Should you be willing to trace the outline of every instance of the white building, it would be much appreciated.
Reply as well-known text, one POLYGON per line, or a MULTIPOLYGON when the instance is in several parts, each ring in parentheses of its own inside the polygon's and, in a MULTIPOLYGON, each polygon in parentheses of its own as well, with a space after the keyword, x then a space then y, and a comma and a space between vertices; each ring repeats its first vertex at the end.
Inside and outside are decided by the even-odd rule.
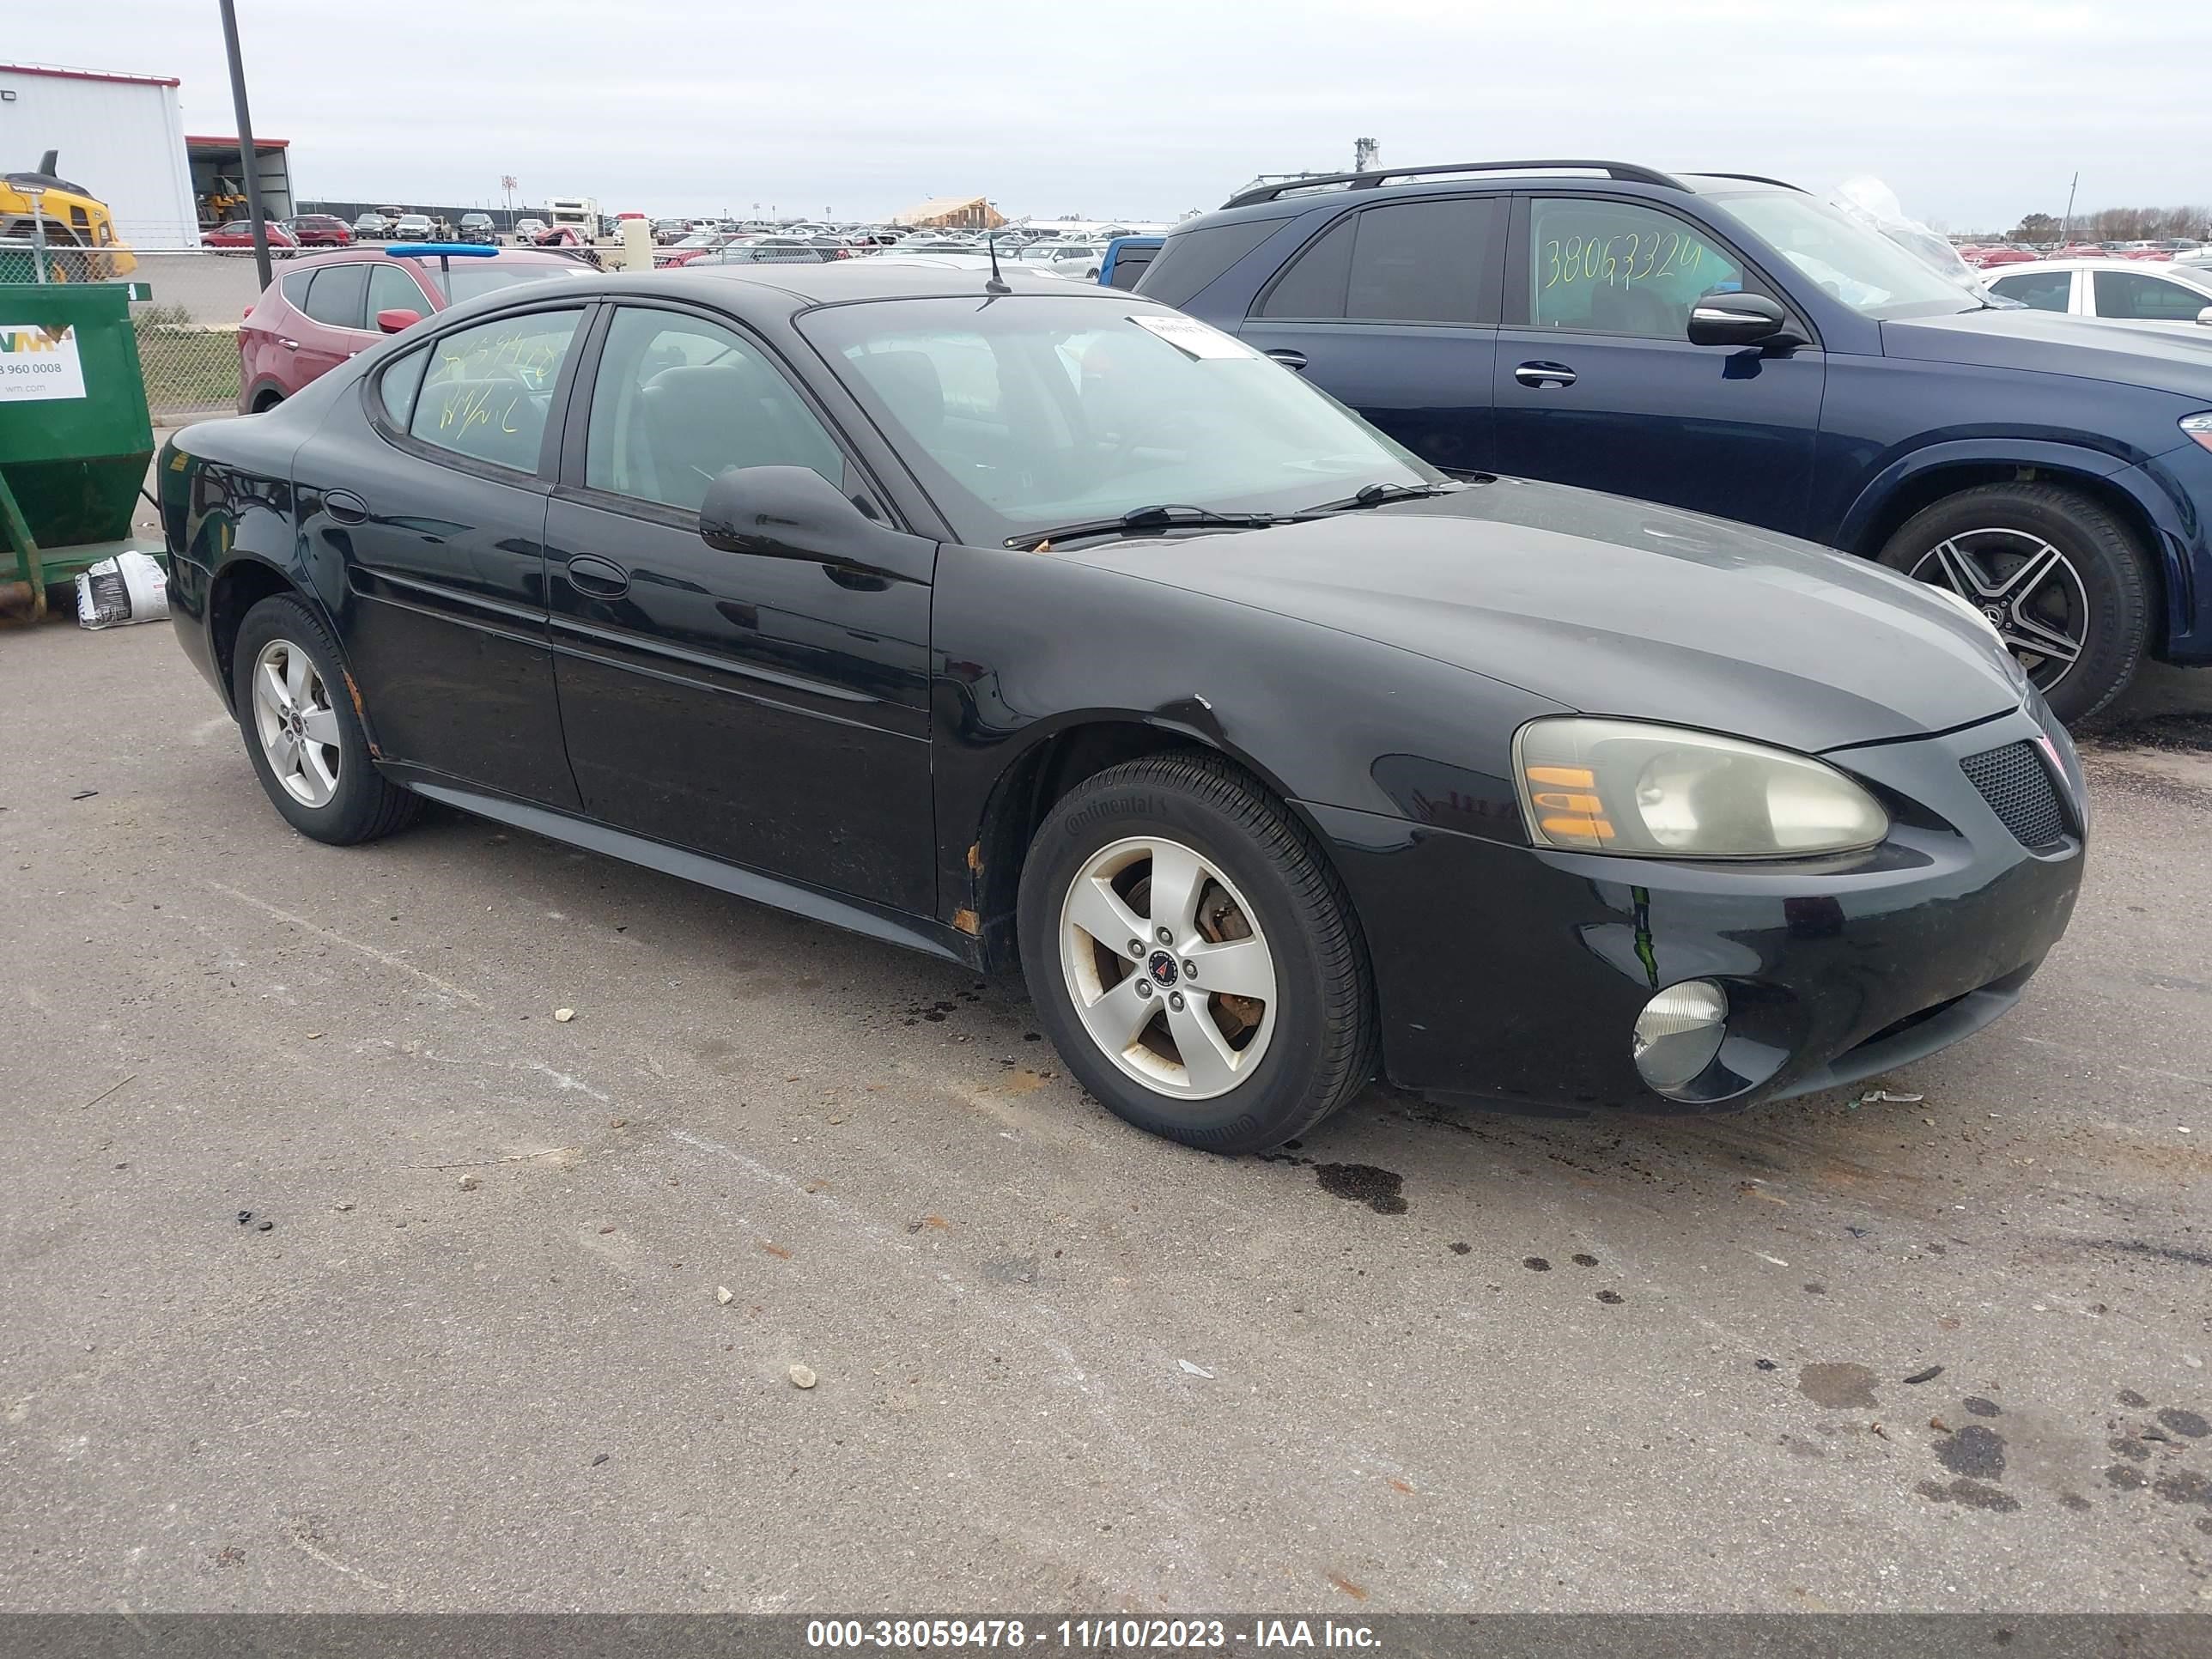
POLYGON ((178 95, 179 81, 168 77, 0 64, 0 173, 34 169, 45 150, 57 150, 58 176, 78 185, 109 205, 119 239, 139 248, 193 246, 198 242, 198 216, 178 95))

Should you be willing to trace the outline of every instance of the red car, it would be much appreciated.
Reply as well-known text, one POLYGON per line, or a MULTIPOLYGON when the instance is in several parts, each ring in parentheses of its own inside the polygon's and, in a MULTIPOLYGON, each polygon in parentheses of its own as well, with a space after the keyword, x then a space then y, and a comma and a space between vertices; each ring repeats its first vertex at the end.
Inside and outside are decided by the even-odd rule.
POLYGON ((2076 243, 2060 247, 2046 257, 2052 259, 2089 258, 2112 258, 2111 252, 2098 245, 2076 243))
POLYGON ((272 407, 356 354, 449 304, 516 283, 589 275, 589 268, 575 258, 557 253, 504 248, 489 255, 396 258, 376 247, 358 247, 303 259, 269 286, 246 314, 239 331, 241 414, 258 412, 272 407))
POLYGON ((284 226, 300 246, 306 247, 349 247, 355 238, 351 227, 346 221, 335 216, 321 214, 303 214, 284 222, 284 226))
POLYGON ((2138 261, 2170 262, 2174 257, 2172 251, 2153 246, 2124 250, 2120 257, 2126 259, 2138 261))
MULTIPOLYGON (((254 246, 250 221, 240 220, 227 222, 203 234, 203 246, 209 248, 225 251, 252 250, 254 246)), ((273 257, 291 258, 301 246, 298 240, 282 225, 272 222, 265 225, 267 244, 273 257)))
POLYGON ((2041 257, 2029 250, 2007 245, 1982 248, 1978 258, 1972 263, 1984 269, 2036 261, 2041 257))

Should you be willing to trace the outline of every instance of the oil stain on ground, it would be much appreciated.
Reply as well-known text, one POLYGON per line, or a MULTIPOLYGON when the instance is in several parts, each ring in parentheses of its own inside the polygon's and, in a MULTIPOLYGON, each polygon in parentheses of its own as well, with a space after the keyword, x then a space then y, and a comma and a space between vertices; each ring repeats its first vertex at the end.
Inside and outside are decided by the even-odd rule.
POLYGON ((1407 1212, 1409 1205, 1402 1194, 1403 1177, 1399 1174, 1371 1164, 1336 1163, 1314 1164, 1315 1176, 1321 1188, 1334 1195, 1366 1205, 1378 1214, 1399 1214, 1407 1212))
POLYGON ((1936 1460, 1954 1475, 1973 1479, 1996 1480, 2002 1477, 2006 1463, 2004 1437, 1980 1424, 1971 1424, 1960 1428, 1935 1446, 1936 1460))
POLYGON ((1798 1390, 1820 1406, 1828 1408, 1875 1407, 1880 1404, 1874 1392, 1876 1374, 1866 1365, 1847 1362, 1823 1362, 1806 1364, 1800 1369, 1798 1390))

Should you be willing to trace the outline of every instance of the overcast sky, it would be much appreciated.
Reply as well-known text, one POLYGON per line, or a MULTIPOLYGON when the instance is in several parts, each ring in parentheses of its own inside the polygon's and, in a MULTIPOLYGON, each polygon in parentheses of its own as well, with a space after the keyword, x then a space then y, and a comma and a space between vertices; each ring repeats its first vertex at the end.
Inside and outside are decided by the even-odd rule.
MULTIPOLYGON (((1330 5, 1293 0, 434 0, 403 7, 335 0, 237 0, 256 130, 288 139, 301 197, 496 204, 502 172, 520 179, 520 201, 586 193, 608 211, 808 213, 878 218, 931 195, 985 193, 1012 216, 1163 218, 1218 203, 1255 173, 1348 167, 1355 137, 1378 138, 1385 165, 1558 155, 1769 173, 1826 191, 1857 173, 1886 179, 1911 214, 1952 229, 2007 228, 2027 210, 2062 211, 2076 167, 2082 207, 2166 204, 2211 198, 2212 8, 2200 0, 2137 0, 2127 6, 2035 0, 1370 0, 1330 5)), ((37 29, 11 49, 46 63, 179 76, 187 131, 233 131, 216 0, 83 0, 72 7, 38 6, 37 29)))

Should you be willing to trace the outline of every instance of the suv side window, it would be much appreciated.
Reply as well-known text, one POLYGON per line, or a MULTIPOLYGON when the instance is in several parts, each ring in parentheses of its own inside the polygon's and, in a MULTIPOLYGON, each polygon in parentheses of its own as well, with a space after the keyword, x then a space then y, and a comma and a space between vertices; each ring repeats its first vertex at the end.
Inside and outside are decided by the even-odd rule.
POLYGON ((351 260, 317 269, 303 308, 305 315, 326 325, 358 331, 363 328, 363 301, 369 267, 363 262, 351 260))
POLYGON ((413 276, 397 262, 389 261, 370 265, 366 313, 366 326, 375 329, 377 314, 386 309, 412 310, 421 315, 428 315, 432 308, 413 276))
POLYGON ((2000 296, 2020 302, 2032 308, 2064 313, 2069 308, 2074 273, 2063 270, 2052 272, 2031 272, 2002 276, 1988 283, 1991 291, 2000 296))
POLYGON ((305 313, 309 289, 316 271, 311 270, 286 273, 281 279, 281 289, 284 301, 295 310, 305 313))
POLYGON ((431 343, 432 362, 413 408, 408 434, 417 441, 525 473, 537 471, 553 392, 584 313, 572 309, 501 318, 446 335, 431 343))
POLYGON ((1169 236, 1137 287, 1139 292, 1168 305, 1180 307, 1227 271, 1229 268, 1282 226, 1284 218, 1273 217, 1178 231, 1169 236))
POLYGON ((1531 200, 1528 237, 1530 311, 1533 325, 1676 341, 1686 340, 1690 309, 1699 295, 1714 290, 1739 291, 1745 287, 1743 270, 1697 228, 1669 213, 1638 204, 1579 197, 1531 200))
POLYGON ((584 479, 587 487, 696 514, 713 479, 727 470, 757 465, 795 465, 811 468, 843 491, 846 486, 843 453, 820 422, 760 350, 726 327, 683 313, 629 306, 617 311, 609 328, 592 392, 584 479))
POLYGON ((1364 209, 1340 220, 1299 256, 1264 296, 1258 313, 1267 318, 1336 319, 1363 321, 1470 325, 1485 321, 1487 297, 1496 285, 1505 204, 1502 198, 1463 198, 1391 204, 1364 209))
POLYGON ((2094 272, 2095 313, 2098 317, 2141 320, 2194 321, 2201 311, 2212 307, 2212 297, 2179 283, 2132 271, 2100 270, 2094 272))

